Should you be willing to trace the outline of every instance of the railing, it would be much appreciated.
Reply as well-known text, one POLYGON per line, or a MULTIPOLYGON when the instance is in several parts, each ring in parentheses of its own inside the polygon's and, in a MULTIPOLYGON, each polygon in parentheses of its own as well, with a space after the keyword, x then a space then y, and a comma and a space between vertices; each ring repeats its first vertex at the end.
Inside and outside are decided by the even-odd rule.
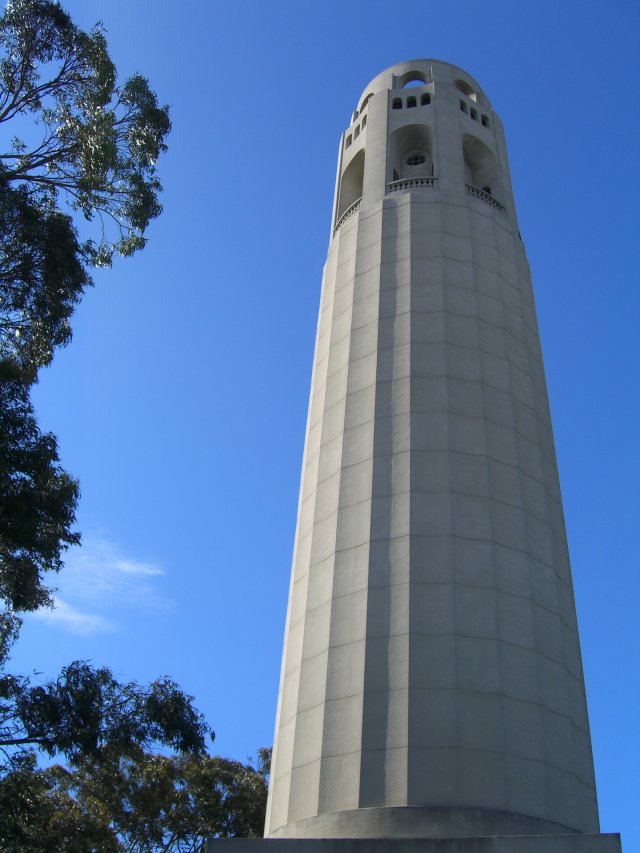
POLYGON ((434 187, 437 178, 433 177, 418 177, 414 178, 397 180, 386 184, 386 193, 388 194, 396 191, 420 187, 434 187))
POLYGON ((359 207, 361 202, 361 197, 360 197, 348 207, 346 211, 342 215, 339 219, 334 229, 334 235, 348 217, 349 218, 359 207))
POLYGON ((472 185, 465 184, 468 194, 469 194, 484 201, 503 213, 505 212, 505 207, 494 198, 491 194, 472 185))

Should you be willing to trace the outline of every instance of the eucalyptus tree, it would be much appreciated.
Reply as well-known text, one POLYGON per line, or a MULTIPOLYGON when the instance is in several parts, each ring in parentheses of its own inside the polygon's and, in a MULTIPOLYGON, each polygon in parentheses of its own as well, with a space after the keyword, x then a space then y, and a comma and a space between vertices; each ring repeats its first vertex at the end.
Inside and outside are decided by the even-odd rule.
POLYGON ((51 603, 42 576, 61 567, 63 550, 79 541, 73 529, 79 492, 77 483, 60 467, 55 436, 41 432, 29 399, 29 386, 36 381, 39 368, 50 363, 56 348, 71 340, 71 317, 91 279, 92 267, 109 265, 116 254, 128 257, 145 246, 147 225, 162 212, 156 165, 171 127, 167 106, 160 106, 146 79, 137 74, 120 83, 100 24, 87 33, 75 25, 67 12, 54 0, 9 0, 0 19, 0 123, 7 143, 0 154, 0 417, 4 430, 0 438, 0 595, 9 611, 34 609, 51 603))

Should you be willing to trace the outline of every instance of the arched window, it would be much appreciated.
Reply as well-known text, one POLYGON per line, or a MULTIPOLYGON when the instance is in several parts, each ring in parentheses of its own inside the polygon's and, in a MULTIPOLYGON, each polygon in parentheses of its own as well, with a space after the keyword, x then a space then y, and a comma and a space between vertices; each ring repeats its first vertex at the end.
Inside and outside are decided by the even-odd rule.
POLYGON ((483 114, 481 118, 481 122, 484 127, 489 127, 489 121, 487 116, 483 114))
POLYGON ((401 109, 402 107, 402 99, 400 98, 394 98, 392 103, 392 107, 394 110, 397 109, 401 109))
POLYGON ((455 84, 459 91, 461 92, 471 100, 476 101, 477 99, 476 94, 472 88, 468 83, 460 79, 455 81, 455 84))
POLYGON ((403 75, 394 78, 394 83, 393 88, 405 88, 413 86, 419 86, 424 85, 427 81, 426 75, 424 72, 416 70, 412 70, 403 75))
POLYGON ((348 135, 345 142, 345 149, 349 147, 352 143, 352 135, 348 135))
POLYGON ((360 132, 360 126, 358 125, 355 130, 354 135, 354 139, 355 139, 359 136, 360 132))
POLYGON ((426 105, 430 104, 431 100, 431 97, 429 93, 423 93, 420 100, 421 104, 422 105, 426 105))
POLYGON ((462 100, 460 100, 460 108, 464 113, 468 113, 468 111, 467 104, 462 100))
POLYGON ((407 108, 412 108, 416 107, 417 102, 416 101, 416 97, 412 96, 411 96, 407 98, 407 108))
POLYGON ((366 125, 367 121, 367 117, 365 114, 362 119, 362 128, 364 129, 366 125))
POLYGON ((389 143, 388 181, 434 176, 432 146, 430 130, 425 124, 410 124, 395 130, 391 135, 389 143))
POLYGON ((362 196, 365 158, 365 154, 364 149, 357 151, 353 158, 343 173, 340 183, 339 201, 336 221, 338 221, 345 211, 362 196))
POLYGON ((476 137, 469 134, 463 134, 462 142, 466 184, 484 191, 494 196, 499 192, 499 185, 497 168, 495 156, 489 147, 476 137))
POLYGON ((373 96, 373 93, 369 93, 364 99, 362 104, 360 108, 360 113, 362 113, 367 106, 369 101, 373 96))

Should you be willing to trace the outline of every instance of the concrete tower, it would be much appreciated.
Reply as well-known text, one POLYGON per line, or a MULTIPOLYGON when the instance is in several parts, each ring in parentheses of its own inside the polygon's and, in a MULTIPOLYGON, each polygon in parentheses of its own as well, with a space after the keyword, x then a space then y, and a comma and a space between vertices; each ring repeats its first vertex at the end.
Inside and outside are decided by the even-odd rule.
POLYGON ((478 83, 462 70, 444 62, 417 60, 390 67, 367 85, 340 143, 330 243, 322 287, 278 707, 266 835, 270 838, 378 839, 501 836, 562 836, 552 847, 516 845, 508 850, 617 850, 617 836, 600 836, 585 694, 569 562, 547 396, 529 270, 517 224, 502 125, 478 83))

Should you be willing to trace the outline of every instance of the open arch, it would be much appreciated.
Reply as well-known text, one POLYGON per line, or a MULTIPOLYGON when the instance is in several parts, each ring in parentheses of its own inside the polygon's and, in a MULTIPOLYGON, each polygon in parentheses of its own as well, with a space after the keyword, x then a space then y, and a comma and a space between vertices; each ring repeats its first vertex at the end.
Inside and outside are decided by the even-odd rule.
POLYGON ((454 82, 458 90, 471 100, 475 101, 477 100, 477 96, 470 84, 465 81, 459 79, 454 82))
POLYGON ((348 208, 362 196, 365 158, 365 151, 361 148, 355 155, 345 170, 341 178, 337 219, 338 220, 348 208))
POLYGON ((465 174, 465 183, 482 190, 494 196, 499 195, 500 190, 498 180, 498 175, 495 155, 487 145, 477 138, 469 134, 463 134, 462 142, 465 174))
POLYGON ((373 96, 373 94, 371 91, 364 99, 360 108, 359 112, 362 113, 365 108, 367 107, 368 103, 373 96))
POLYGON ((418 124, 412 124, 399 128, 391 134, 389 146, 388 181, 418 177, 432 177, 434 173, 432 146, 430 129, 426 125, 418 124))
POLYGON ((426 74, 424 72, 417 70, 412 70, 394 79, 394 88, 403 88, 418 85, 418 86, 426 84, 427 80, 426 74))

